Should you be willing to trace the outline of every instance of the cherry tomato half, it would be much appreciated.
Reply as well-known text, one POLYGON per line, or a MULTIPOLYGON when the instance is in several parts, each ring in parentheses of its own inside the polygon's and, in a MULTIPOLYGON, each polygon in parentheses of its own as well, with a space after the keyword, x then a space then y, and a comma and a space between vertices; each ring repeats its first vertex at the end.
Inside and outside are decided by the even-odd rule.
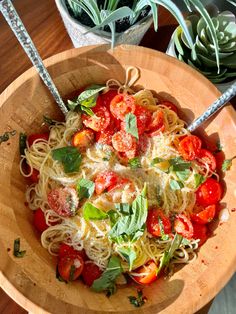
POLYGON ((134 272, 140 274, 139 277, 137 274, 136 276, 134 275, 132 276, 133 280, 140 284, 149 284, 153 282, 157 279, 157 274, 158 268, 154 261, 149 261, 149 262, 135 270, 134 272), (140 276, 143 272, 144 275, 140 276))
POLYGON ((48 141, 49 137, 49 133, 47 131, 46 133, 36 134, 32 134, 27 137, 27 139, 29 147, 32 146, 33 143, 37 140, 41 140, 48 141))
POLYGON ((105 107, 97 106, 93 108, 94 115, 90 116, 83 114, 82 117, 83 124, 87 127, 97 132, 105 130, 108 126, 110 122, 110 114, 107 108, 105 107))
POLYGON ((206 164, 208 165, 210 170, 213 171, 216 169, 216 160, 212 153, 209 150, 205 149, 200 149, 200 151, 197 157, 200 159, 202 164, 206 164))
POLYGON ((126 114, 135 112, 135 100, 133 96, 125 94, 119 94, 113 98, 110 104, 110 110, 113 116, 118 119, 123 120, 125 119, 126 114))
POLYGON ((57 188, 50 191, 48 195, 48 203, 51 209, 53 210, 59 215, 63 217, 69 217, 74 216, 75 213, 77 209, 79 202, 78 197, 76 192, 73 188, 67 187, 63 188, 57 188))
POLYGON ((197 136, 191 135, 185 137, 180 141, 178 150, 182 157, 186 160, 193 160, 199 155, 202 143, 200 139, 197 136))
POLYGON ((131 184, 131 181, 129 179, 118 177, 117 182, 114 186, 111 186, 106 189, 110 192, 116 189, 120 188, 125 185, 127 184, 131 184))
POLYGON ((42 208, 38 208, 38 209, 34 211, 33 222, 34 225, 37 230, 41 233, 47 229, 48 229, 49 226, 46 223, 44 212, 40 209, 42 208))
POLYGON ((163 101, 157 105, 162 105, 167 107, 169 109, 173 111, 177 114, 178 114, 178 110, 177 106, 172 103, 173 102, 167 101, 163 101))
POLYGON ((179 234, 188 239, 191 239, 193 236, 193 227, 191 221, 183 214, 177 214, 174 221, 174 230, 179 234))
POLYGON ((59 258, 58 263, 58 271, 61 277, 66 281, 72 281, 77 279, 81 274, 83 270, 84 264, 84 262, 81 256, 77 255, 69 255, 67 256, 66 256, 59 258))
POLYGON ((197 223, 202 224, 206 224, 210 222, 215 217, 216 209, 216 205, 210 205, 205 208, 200 207, 196 207, 196 208, 191 215, 191 220, 197 223))
POLYGON ((88 259, 88 258, 84 249, 80 250, 81 251, 76 250, 71 246, 65 243, 61 243, 59 250, 58 257, 60 258, 70 255, 74 255, 74 256, 78 255, 81 256, 84 261, 88 259))
POLYGON ((145 107, 140 106, 136 106, 134 114, 136 116, 137 124, 138 134, 140 135, 144 133, 146 129, 149 125, 151 122, 151 112, 144 108, 145 107))
POLYGON ((161 209, 154 208, 150 208, 148 211, 147 224, 147 231, 151 234, 156 237, 160 237, 162 235, 161 233, 160 220, 163 226, 164 232, 166 234, 172 233, 171 232, 171 223, 169 218, 163 213, 161 209))
POLYGON ((152 115, 152 117, 151 122, 147 128, 147 132, 146 132, 150 137, 159 135, 160 132, 164 132, 165 128, 164 121, 164 115, 162 111, 155 111, 152 115))
POLYGON ((83 271, 82 271, 81 275, 86 285, 91 286, 92 286, 93 282, 100 277, 101 277, 102 273, 101 269, 94 263, 91 261, 87 261, 84 265, 83 271))
POLYGON ((72 138, 72 146, 77 147, 82 150, 92 145, 92 144, 94 140, 94 133, 92 130, 86 129, 85 130, 79 131, 74 134, 72 138))
POLYGON ((199 247, 203 245, 206 241, 208 237, 207 236, 207 229, 206 225, 195 223, 191 224, 193 225, 193 237, 194 239, 198 239, 201 241, 198 244, 199 247))
POLYGON ((131 134, 124 132, 126 131, 121 130, 121 131, 115 133, 112 138, 112 144, 115 150, 119 152, 126 152, 130 150, 135 150, 137 145, 136 144, 136 140, 131 134))
POLYGON ((222 189, 220 184, 216 180, 212 178, 209 178, 201 185, 200 186, 196 192, 196 202, 200 205, 204 206, 204 207, 215 204, 221 199, 222 195, 222 189))
POLYGON ((102 193, 108 189, 109 187, 110 189, 113 187, 117 184, 119 177, 120 176, 113 171, 105 171, 103 172, 98 174, 96 178, 95 179, 95 190, 98 195, 102 193))

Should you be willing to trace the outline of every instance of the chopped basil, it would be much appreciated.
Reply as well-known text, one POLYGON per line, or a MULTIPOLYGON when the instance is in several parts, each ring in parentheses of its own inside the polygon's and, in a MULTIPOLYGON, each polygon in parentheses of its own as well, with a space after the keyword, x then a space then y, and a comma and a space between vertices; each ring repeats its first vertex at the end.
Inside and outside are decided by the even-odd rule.
POLYGON ((125 115, 125 131, 130 134, 134 136, 137 139, 139 139, 138 132, 137 123, 137 119, 135 115, 131 113, 129 113, 125 115))
POLYGON ((111 227, 113 227, 119 218, 120 216, 118 212, 116 211, 118 210, 109 210, 107 213, 109 217, 111 225, 111 227))
POLYGON ((12 136, 16 135, 16 130, 12 130, 14 131, 8 131, 6 132, 2 135, 0 135, 0 144, 9 140, 10 136, 12 136))
POLYGON ((26 252, 26 250, 22 251, 20 251, 20 238, 18 238, 14 240, 14 246, 13 255, 18 258, 20 258, 24 257, 24 256, 26 252))
POLYGON ((129 265, 129 271, 131 271, 133 266, 133 262, 134 262, 137 256, 135 250, 130 247, 120 247, 119 249, 118 247, 118 252, 125 258, 129 265))
POLYGON ((82 159, 82 156, 78 149, 74 147, 68 146, 69 147, 64 147, 52 150, 52 157, 53 159, 58 161, 61 162, 64 168, 65 173, 71 173, 76 172, 79 170, 82 159))
POLYGON ((77 188, 78 195, 80 199, 86 198, 90 198, 93 194, 94 193, 95 185, 93 181, 88 180, 84 178, 82 178, 78 183, 76 188, 77 188))
POLYGON ((102 220, 108 218, 108 214, 96 207, 90 203, 86 202, 83 208, 83 216, 85 220, 102 220))
POLYGON ((130 159, 128 163, 131 169, 134 169, 141 168, 141 163, 139 158, 137 157, 133 157, 135 158, 130 159))
POLYGON ((51 126, 56 124, 57 123, 59 122, 57 121, 52 119, 44 115, 43 118, 43 122, 48 125, 51 126))
POLYGON ((151 166, 153 166, 159 163, 166 161, 166 160, 162 158, 157 157, 155 158, 151 161, 151 166))
POLYGON ((136 307, 140 307, 144 305, 147 300, 147 299, 144 295, 143 297, 143 293, 141 289, 138 289, 137 292, 137 297, 133 296, 128 296, 128 298, 131 304, 135 306, 136 307))
POLYGON ((198 188, 201 184, 205 182, 206 178, 202 175, 197 173, 195 174, 194 175, 195 188, 198 188))
POLYGON ((125 215, 129 215, 133 214, 132 207, 130 204, 126 203, 117 203, 116 202, 115 207, 121 214, 125 215))
POLYGON ((21 155, 24 155, 25 154, 24 150, 25 150, 27 146, 26 143, 27 138, 26 134, 22 133, 20 133, 19 138, 19 150, 21 155))
POLYGON ((130 241, 135 241, 143 234, 147 217, 148 209, 148 204, 146 196, 146 183, 141 193, 133 202, 131 206, 132 212, 128 215, 121 215, 110 231, 109 234, 110 239, 115 242, 130 241))
POLYGON ((106 269, 103 273, 100 278, 96 279, 93 283, 91 287, 95 292, 107 291, 109 295, 113 294, 116 290, 116 288, 115 281, 118 276, 122 274, 123 271, 120 260, 117 256, 112 256, 109 261, 106 269))
POLYGON ((183 188, 184 186, 184 184, 180 181, 175 180, 171 179, 170 182, 170 186, 172 190, 179 190, 183 188))
POLYGON ((230 170, 230 169, 232 165, 232 160, 236 158, 236 156, 232 157, 234 158, 229 159, 225 159, 222 165, 222 169, 221 167, 222 171, 226 172, 224 171, 230 170))

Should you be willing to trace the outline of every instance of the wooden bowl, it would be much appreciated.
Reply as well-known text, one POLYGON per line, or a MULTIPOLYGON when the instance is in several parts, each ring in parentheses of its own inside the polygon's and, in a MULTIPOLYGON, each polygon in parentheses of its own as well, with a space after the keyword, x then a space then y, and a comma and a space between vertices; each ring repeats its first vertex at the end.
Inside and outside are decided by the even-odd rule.
MULTIPOLYGON (((123 313, 131 312, 138 313, 193 313, 212 299, 223 287, 235 271, 236 265, 235 241, 236 235, 236 214, 231 214, 228 222, 217 227, 212 236, 200 250, 198 258, 194 263, 182 267, 170 278, 165 280, 161 278, 151 285, 144 288, 144 293, 149 301, 140 309, 134 308, 129 302, 127 296, 136 294, 136 289, 132 287, 118 289, 117 293, 109 298, 102 294, 95 293, 80 282, 66 284, 58 281, 55 276, 56 260, 40 245, 40 238, 32 226, 32 213, 24 204, 26 183, 19 170, 18 134, 7 143, 0 144, 0 164, 2 171, 0 181, 0 240, 1 244, 0 259, 0 282, 2 287, 13 299, 30 312, 36 313, 106 313, 110 312, 123 313), (24 258, 13 258, 13 242, 19 236, 21 240, 21 248, 27 251, 24 258)), ((123 45, 111 51, 105 46, 93 46, 77 49, 73 49, 49 58, 45 63, 62 96, 68 95, 74 90, 91 83, 103 83, 110 78, 115 78, 123 82, 125 77, 125 68, 131 65, 141 68, 141 76, 137 84, 144 87, 157 91, 158 95, 171 100, 182 108, 183 114, 188 121, 192 121, 197 116, 220 95, 216 88, 200 74, 184 64, 164 54, 141 47, 123 45)), ((56 118, 60 113, 48 91, 33 68, 23 74, 7 88, 0 98, 1 134, 9 130, 28 133, 40 131, 43 114, 56 118)), ((233 107, 229 106, 221 111, 213 121, 200 131, 203 138, 208 134, 213 142, 220 138, 227 158, 232 157, 236 151, 236 116, 233 107)), ((222 202, 226 203, 227 208, 232 209, 235 205, 235 164, 224 178, 227 190, 222 202)))

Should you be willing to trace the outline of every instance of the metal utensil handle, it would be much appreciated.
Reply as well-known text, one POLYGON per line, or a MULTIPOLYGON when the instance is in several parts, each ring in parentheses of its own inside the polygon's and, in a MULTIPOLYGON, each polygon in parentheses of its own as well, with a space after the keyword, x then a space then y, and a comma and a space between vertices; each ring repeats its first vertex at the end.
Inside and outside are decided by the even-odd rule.
POLYGON ((59 107, 65 116, 67 114, 68 110, 63 101, 55 85, 52 80, 52 79, 44 65, 40 56, 30 37, 23 24, 15 9, 10 0, 0 0, 0 10, 12 30, 22 46, 28 56, 33 64, 36 68, 39 74, 43 81, 50 91, 59 107))
POLYGON ((224 106, 235 96, 236 96, 236 82, 222 94, 205 112, 190 124, 187 128, 190 132, 193 132, 195 130, 203 123, 207 120, 215 113, 224 106))

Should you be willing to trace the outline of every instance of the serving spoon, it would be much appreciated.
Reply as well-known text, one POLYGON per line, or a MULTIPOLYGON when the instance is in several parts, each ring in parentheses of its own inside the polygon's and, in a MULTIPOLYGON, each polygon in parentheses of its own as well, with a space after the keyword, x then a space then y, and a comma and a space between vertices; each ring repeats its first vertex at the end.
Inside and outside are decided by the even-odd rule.
MULTIPOLYGON (((9 0, 0 0, 0 10, 12 30, 25 51, 31 61, 36 68, 41 78, 51 93, 63 114, 65 115, 69 112, 61 97, 51 77, 43 63, 43 62, 31 38, 25 28, 11 1, 9 0)), ((225 106, 236 94, 236 81, 232 86, 225 91, 219 98, 210 105, 206 111, 190 124, 187 128, 190 132, 194 131, 214 114, 219 110, 225 106)))

